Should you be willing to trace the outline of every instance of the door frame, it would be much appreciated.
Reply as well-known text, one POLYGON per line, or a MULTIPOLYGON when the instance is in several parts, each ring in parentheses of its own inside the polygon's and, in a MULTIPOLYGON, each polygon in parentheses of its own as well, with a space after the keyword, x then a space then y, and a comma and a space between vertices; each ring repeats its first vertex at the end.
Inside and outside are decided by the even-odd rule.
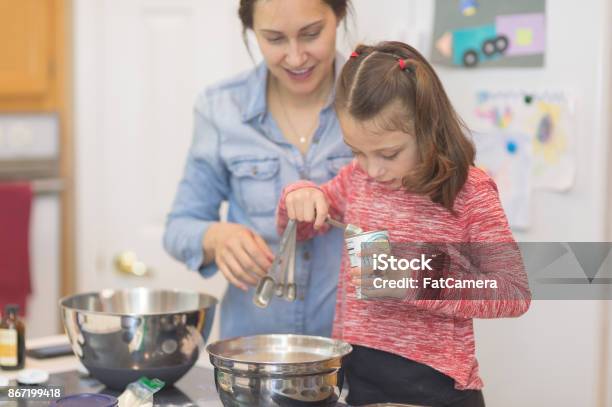
POLYGON ((74 105, 75 109, 74 130, 79 137, 75 147, 75 186, 77 222, 76 229, 78 238, 75 243, 77 270, 81 271, 75 278, 75 290, 80 291, 93 285, 87 279, 92 273, 82 272, 93 267, 102 267, 96 253, 98 242, 96 231, 101 209, 98 204, 97 196, 105 192, 99 188, 103 185, 98 169, 101 168, 99 152, 101 148, 99 119, 100 103, 96 96, 102 95, 104 80, 103 64, 99 63, 99 54, 95 51, 100 48, 90 45, 101 42, 104 23, 103 2, 84 0, 73 0, 74 60, 74 105))

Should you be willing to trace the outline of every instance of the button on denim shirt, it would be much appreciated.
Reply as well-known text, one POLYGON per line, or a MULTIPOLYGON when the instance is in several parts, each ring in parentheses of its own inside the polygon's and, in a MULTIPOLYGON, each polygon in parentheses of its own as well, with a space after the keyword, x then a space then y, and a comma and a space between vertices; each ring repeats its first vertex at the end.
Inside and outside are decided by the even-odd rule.
MULTIPOLYGON (((171 255, 207 278, 218 271, 215 263, 203 267, 204 255, 202 245, 203 236, 212 223, 219 221, 219 207, 223 200, 229 201, 228 221, 243 224, 262 236, 276 254, 280 237, 275 227, 275 212, 282 189, 287 185, 301 179, 307 179, 321 184, 335 176, 340 168, 352 160, 352 154, 343 142, 341 132, 333 106, 333 93, 320 113, 319 122, 307 154, 303 156, 299 150, 285 139, 267 108, 266 95, 267 67, 263 63, 253 70, 206 90, 198 97, 195 107, 194 133, 184 173, 171 211, 168 215, 163 245, 171 255)), ((298 243, 296 250, 295 277, 297 288, 297 301, 290 302, 274 297, 267 309, 260 309, 253 304, 254 287, 246 293, 230 284, 221 302, 221 338, 266 333, 291 333, 330 336, 332 326, 343 241, 341 230, 336 229, 310 240, 298 243)), ((340 71, 343 59, 337 55, 335 65, 336 76, 340 71)), ((206 292, 206 283, 204 279, 201 288, 206 292)))

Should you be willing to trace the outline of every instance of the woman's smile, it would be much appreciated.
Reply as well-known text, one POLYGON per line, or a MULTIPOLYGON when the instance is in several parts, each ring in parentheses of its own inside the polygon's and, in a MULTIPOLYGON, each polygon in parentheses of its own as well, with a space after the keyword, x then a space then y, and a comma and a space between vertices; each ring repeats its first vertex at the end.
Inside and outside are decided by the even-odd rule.
POLYGON ((312 75, 311 75, 316 67, 316 65, 315 65, 308 68, 300 69, 299 70, 293 69, 284 68, 285 71, 291 80, 298 81, 305 81, 309 79, 312 75))

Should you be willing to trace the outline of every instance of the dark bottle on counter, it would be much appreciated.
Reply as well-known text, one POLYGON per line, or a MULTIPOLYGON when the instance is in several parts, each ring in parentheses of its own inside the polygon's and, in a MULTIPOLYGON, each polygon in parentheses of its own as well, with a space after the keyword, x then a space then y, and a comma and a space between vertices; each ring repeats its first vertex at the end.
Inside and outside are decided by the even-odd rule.
POLYGON ((19 319, 17 314, 19 309, 18 305, 8 304, 5 308, 4 316, 0 322, 0 368, 4 370, 15 370, 24 368, 25 358, 25 327, 22 321, 19 319))

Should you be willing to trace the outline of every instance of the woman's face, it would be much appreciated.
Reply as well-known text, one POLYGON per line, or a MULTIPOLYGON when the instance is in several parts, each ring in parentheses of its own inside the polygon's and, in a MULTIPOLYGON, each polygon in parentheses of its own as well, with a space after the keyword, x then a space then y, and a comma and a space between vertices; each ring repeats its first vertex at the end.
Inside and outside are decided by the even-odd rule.
POLYGON ((253 19, 253 28, 263 56, 272 75, 278 80, 278 84, 286 90, 297 95, 306 95, 317 91, 333 73, 336 45, 336 29, 339 22, 332 9, 321 0, 260 0, 255 3, 253 19))
POLYGON ((360 167, 367 173, 369 177, 382 184, 389 189, 396 189, 402 187, 402 178, 409 174, 415 167, 418 161, 417 143, 414 136, 401 130, 390 131, 381 129, 374 120, 364 121, 357 121, 346 112, 339 112, 338 118, 342 129, 345 143, 351 148, 360 167))

